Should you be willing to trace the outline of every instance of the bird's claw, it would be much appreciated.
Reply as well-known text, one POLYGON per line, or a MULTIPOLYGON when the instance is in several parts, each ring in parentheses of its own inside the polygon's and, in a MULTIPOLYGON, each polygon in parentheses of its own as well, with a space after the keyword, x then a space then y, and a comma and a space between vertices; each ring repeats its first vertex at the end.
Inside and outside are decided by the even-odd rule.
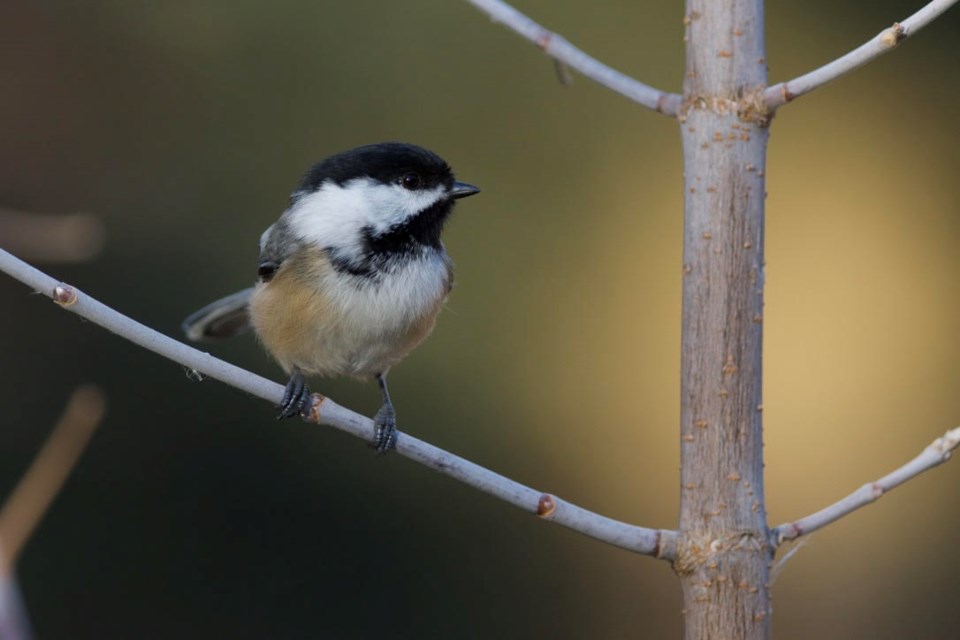
POLYGON ((384 454, 396 448, 397 431, 396 418, 394 409, 391 404, 384 404, 376 414, 374 420, 375 432, 373 446, 378 454, 384 454))
POLYGON ((284 395, 279 406, 280 412, 277 418, 279 420, 297 416, 308 417, 312 406, 312 395, 307 386, 305 378, 299 371, 292 375, 285 388, 284 395))

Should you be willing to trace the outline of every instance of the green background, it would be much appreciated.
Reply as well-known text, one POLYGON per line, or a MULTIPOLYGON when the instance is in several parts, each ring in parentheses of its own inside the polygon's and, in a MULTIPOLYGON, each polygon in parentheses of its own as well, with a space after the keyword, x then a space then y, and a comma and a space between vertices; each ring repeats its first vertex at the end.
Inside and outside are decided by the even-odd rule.
MULTIPOLYGON (((444 239, 458 266, 457 285, 434 336, 390 376, 402 429, 515 479, 622 520, 653 527, 674 527, 677 519, 682 187, 677 125, 581 78, 562 87, 545 55, 463 2, 284 1, 88 2, 7 0, 0 4, 0 206, 41 213, 92 212, 106 225, 106 247, 95 260, 76 266, 46 265, 47 271, 172 337, 187 313, 254 280, 258 234, 279 215, 301 171, 327 154, 368 142, 397 138, 434 149, 483 194, 460 203, 444 239)), ((214 381, 192 382, 182 368, 61 311, 12 280, 0 277, 0 489, 14 487, 77 383, 96 381, 109 393, 109 415, 19 562, 20 584, 39 638, 561 638, 680 637, 682 598, 669 566, 554 527, 395 455, 377 459, 361 442, 327 428, 273 420, 274 408, 214 381)), ((960 13, 956 9, 885 58, 780 110, 773 124, 769 157, 764 401, 768 509, 772 525, 807 514, 903 463, 960 419, 960 123, 960 13)), ((871 507, 813 536, 778 573, 773 586, 776 638, 949 638, 960 624, 960 463, 930 472, 871 507)), ((683 72, 682 5, 676 2, 526 0, 517 7, 600 59, 659 88, 678 91, 683 72)), ((919 8, 921 2, 770 2, 767 35, 771 83, 826 63, 919 8)), ((250 337, 208 349, 228 360, 281 381, 282 374, 250 337)), ((374 385, 329 380, 318 387, 343 404, 372 415, 380 399, 374 385)))

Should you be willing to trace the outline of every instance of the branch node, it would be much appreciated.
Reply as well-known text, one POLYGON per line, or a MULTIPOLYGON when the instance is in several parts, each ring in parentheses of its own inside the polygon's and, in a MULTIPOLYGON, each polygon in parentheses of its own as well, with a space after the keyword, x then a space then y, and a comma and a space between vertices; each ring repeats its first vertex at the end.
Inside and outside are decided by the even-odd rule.
MULTIPOLYGON (((754 88, 745 88, 740 91, 739 95, 733 98, 716 95, 689 95, 684 98, 677 115, 681 122, 686 122, 687 114, 692 110, 698 110, 709 111, 715 114, 722 115, 729 113, 735 113, 740 121, 753 124, 761 128, 765 128, 769 125, 774 113, 773 109, 768 105, 763 86, 754 88)), ((745 134, 741 134, 740 139, 745 140, 750 138, 745 134)), ((714 139, 719 142, 722 138, 714 139)))
POLYGON ((797 97, 789 88, 789 83, 785 82, 781 84, 781 90, 782 102, 785 104, 790 102, 797 97))
POLYGON ((883 45, 889 48, 895 47, 906 38, 908 34, 904 28, 899 22, 895 22, 892 26, 884 31, 881 36, 881 41, 883 45))
POLYGON ((766 128, 770 123, 774 112, 768 105, 765 99, 763 86, 755 88, 744 89, 737 103, 737 114, 739 119, 744 122, 754 123, 761 128, 766 128))
POLYGON ((728 533, 723 537, 718 537, 714 534, 704 533, 693 535, 688 533, 681 534, 676 546, 673 564, 674 571, 681 576, 692 574, 702 567, 718 568, 730 554, 762 552, 772 547, 768 535, 747 531, 728 533))
POLYGON ((664 558, 662 546, 663 538, 661 529, 656 531, 653 553, 653 557, 658 558, 664 558))
POLYGON ((72 287, 63 283, 61 283, 54 287, 52 295, 52 300, 62 307, 68 307, 76 303, 78 298, 76 290, 72 287))
POLYGON ((327 398, 318 392, 314 392, 311 397, 311 402, 309 414, 305 419, 309 422, 321 424, 321 406, 327 398))
POLYGON ((942 455, 944 460, 948 460, 951 456, 953 450, 960 446, 960 426, 947 432, 943 436, 939 438, 931 445, 936 451, 942 455))
POLYGON ((669 96, 666 94, 662 94, 658 97, 655 109, 657 112, 664 113, 668 113, 667 109, 669 101, 669 96))
POLYGON ((781 546, 784 542, 798 538, 802 536, 806 533, 798 523, 792 523, 788 525, 774 529, 772 533, 774 534, 772 537, 775 543, 775 548, 781 546))
POLYGON ((535 40, 535 44, 540 48, 546 51, 549 46, 554 34, 550 31, 543 29, 537 36, 535 40))
POLYGON ((553 515, 557 507, 556 501, 552 495, 545 493, 540 496, 537 507, 537 516, 548 519, 553 515))

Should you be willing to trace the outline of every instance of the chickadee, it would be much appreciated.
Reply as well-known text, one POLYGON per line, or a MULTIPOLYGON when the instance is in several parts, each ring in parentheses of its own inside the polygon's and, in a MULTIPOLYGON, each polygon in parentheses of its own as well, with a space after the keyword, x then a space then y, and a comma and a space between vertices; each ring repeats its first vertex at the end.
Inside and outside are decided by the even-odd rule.
POLYGON ((309 414, 311 398, 304 376, 344 376, 378 380, 384 402, 375 417, 375 447, 380 454, 396 447, 396 417, 386 384, 387 373, 429 335, 452 286, 452 265, 439 236, 456 200, 479 193, 479 188, 455 180, 449 165, 435 153, 408 143, 382 143, 356 148, 327 158, 310 169, 293 192, 288 209, 261 235, 257 285, 219 300, 190 315, 182 325, 187 336, 194 341, 238 335, 251 326, 267 349, 289 375, 278 419, 309 414))

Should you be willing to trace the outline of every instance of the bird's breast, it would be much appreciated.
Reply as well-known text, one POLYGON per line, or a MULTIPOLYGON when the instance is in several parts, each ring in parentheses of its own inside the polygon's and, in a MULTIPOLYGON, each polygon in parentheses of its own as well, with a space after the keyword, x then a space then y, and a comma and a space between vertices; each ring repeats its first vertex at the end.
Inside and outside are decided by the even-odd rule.
POLYGON ((309 248, 282 265, 270 282, 258 284, 251 299, 251 321, 261 341, 287 371, 297 367, 308 373, 323 375, 348 375, 365 377, 384 372, 404 357, 432 331, 438 313, 450 291, 451 269, 447 255, 441 251, 429 252, 386 267, 371 275, 360 276, 340 271, 333 267, 325 251, 309 248))

